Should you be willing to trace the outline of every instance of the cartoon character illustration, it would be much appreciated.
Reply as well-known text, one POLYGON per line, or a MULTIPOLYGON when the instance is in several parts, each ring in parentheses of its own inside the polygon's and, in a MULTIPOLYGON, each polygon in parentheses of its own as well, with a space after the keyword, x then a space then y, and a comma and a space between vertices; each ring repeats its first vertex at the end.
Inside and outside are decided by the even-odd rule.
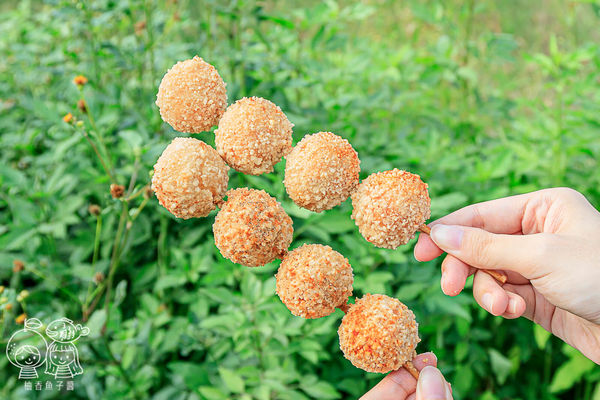
POLYGON ((81 337, 89 334, 89 328, 78 324, 74 326, 73 321, 66 318, 61 318, 50 323, 46 330, 47 336, 53 340, 48 349, 47 361, 45 373, 52 375, 57 379, 67 379, 83 373, 83 369, 80 364, 78 352, 74 342, 81 337))
POLYGON ((20 369, 19 379, 34 379, 38 378, 37 368, 41 366, 46 361, 47 347, 47 343, 43 336, 36 331, 42 327, 41 320, 34 318, 25 320, 24 328, 14 333, 9 340, 6 350, 7 357, 12 364, 20 369))

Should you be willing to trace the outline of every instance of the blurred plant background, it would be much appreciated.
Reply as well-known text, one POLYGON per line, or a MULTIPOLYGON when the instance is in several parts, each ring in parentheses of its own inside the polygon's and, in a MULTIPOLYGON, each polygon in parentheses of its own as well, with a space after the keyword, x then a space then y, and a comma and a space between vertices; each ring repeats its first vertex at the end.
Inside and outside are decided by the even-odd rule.
MULTIPOLYGON (((216 66, 228 85, 229 102, 248 95, 264 96, 279 105, 295 125, 295 142, 308 133, 329 130, 349 139, 361 157, 363 174, 397 167, 420 174, 430 186, 434 219, 470 203, 562 184, 582 191, 596 207, 600 207, 600 9, 599 1, 485 0, 368 0, 362 1, 145 0, 33 1, 0 2, 0 284, 2 343, 19 328, 23 313, 46 322, 65 316, 90 326, 91 334, 77 343, 85 373, 76 378, 74 395, 81 398, 234 399, 356 399, 383 377, 353 368, 338 349, 337 331, 342 312, 315 321, 293 317, 274 294, 276 263, 252 270, 224 260, 214 246, 211 227, 215 216, 185 221, 174 219, 147 192, 152 165, 176 133, 161 120, 154 102, 160 78, 172 64, 197 54, 216 66), (113 199, 110 184, 124 185, 124 197, 113 199), (72 83, 79 74, 88 79, 85 85, 72 83)), ((278 198, 295 221, 295 247, 304 242, 327 243, 350 259, 355 272, 355 294, 384 293, 398 298, 414 310, 420 325, 420 351, 434 351, 458 399, 600 399, 600 368, 528 321, 493 318, 475 304, 469 289, 454 299, 444 296, 439 288, 440 262, 416 263, 411 244, 394 251, 374 248, 361 237, 350 218, 351 202, 319 215, 294 207, 282 185, 284 162, 273 173, 255 178, 231 172, 230 187, 247 186, 264 189, 278 198)), ((0 398, 57 397, 59 392, 25 393, 16 369, 0 356, 0 398)), ((214 145, 212 132, 193 136, 214 145)))

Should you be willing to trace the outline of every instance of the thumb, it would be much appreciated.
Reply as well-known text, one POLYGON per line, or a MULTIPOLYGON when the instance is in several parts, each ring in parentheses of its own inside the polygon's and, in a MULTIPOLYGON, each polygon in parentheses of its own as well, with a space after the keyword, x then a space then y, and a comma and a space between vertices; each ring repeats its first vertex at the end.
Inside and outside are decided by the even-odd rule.
POLYGON ((416 400, 452 400, 452 395, 448 384, 439 370, 432 366, 426 366, 420 373, 416 391, 416 400))
POLYGON ((547 272, 553 262, 552 255, 560 244, 556 235, 548 234, 517 235, 495 234, 478 228, 453 225, 435 224, 431 230, 431 238, 439 248, 474 267, 482 269, 502 269, 514 271, 529 279, 535 278, 547 272))

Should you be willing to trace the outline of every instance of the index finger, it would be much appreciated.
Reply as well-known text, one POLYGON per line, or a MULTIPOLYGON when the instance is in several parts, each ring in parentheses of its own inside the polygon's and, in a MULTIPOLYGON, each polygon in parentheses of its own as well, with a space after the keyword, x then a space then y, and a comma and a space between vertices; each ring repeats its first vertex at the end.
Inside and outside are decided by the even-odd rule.
MULTIPOLYGON (((507 197, 475 204, 467 206, 443 217, 429 224, 431 226, 439 224, 459 225, 480 228, 492 233, 503 234, 522 234, 522 222, 527 204, 535 192, 531 193, 507 197)), ((437 247, 428 235, 419 234, 419 238, 414 250, 415 258, 420 261, 429 261, 441 255, 443 251, 437 247)))
MULTIPOLYGON (((417 380, 403 367, 399 369, 391 372, 386 376, 375 386, 368 392, 359 400, 404 400, 410 395, 416 391, 417 380)), ((437 358, 432 352, 418 354, 412 361, 416 369, 420 372, 426 365, 437 366, 437 358)))

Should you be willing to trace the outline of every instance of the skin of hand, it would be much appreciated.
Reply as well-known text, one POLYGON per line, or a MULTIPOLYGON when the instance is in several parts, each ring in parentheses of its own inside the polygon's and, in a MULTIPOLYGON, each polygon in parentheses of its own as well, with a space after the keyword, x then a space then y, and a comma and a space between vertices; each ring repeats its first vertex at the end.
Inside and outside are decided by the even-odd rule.
POLYGON ((361 400, 452 400, 452 393, 449 385, 445 380, 440 371, 436 368, 437 364, 437 357, 431 352, 418 355, 413 361, 415 368, 420 371, 420 376, 418 382, 404 367, 390 373, 368 392, 359 399, 361 400))
POLYGON ((533 321, 577 349, 594 362, 600 364, 600 213, 577 191, 566 188, 552 188, 467 206, 432 223, 431 236, 421 234, 413 254, 420 261, 431 261, 446 251, 447 255, 443 261, 441 285, 444 294, 457 296, 464 287, 467 277, 474 274, 473 293, 478 304, 493 315, 511 319, 523 316, 533 321), (503 270, 508 276, 508 282, 502 286, 489 275, 479 269, 503 270))

